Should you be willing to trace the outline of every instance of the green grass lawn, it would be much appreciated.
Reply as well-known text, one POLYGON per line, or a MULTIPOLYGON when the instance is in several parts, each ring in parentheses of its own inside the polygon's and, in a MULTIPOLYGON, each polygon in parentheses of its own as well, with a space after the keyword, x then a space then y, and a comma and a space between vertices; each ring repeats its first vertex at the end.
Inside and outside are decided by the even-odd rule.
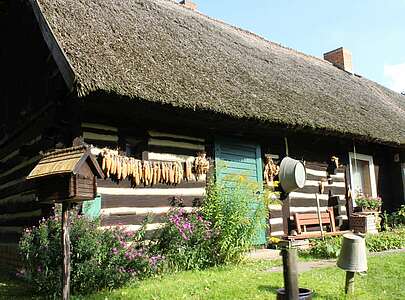
MULTIPOLYGON (((276 295, 275 290, 283 285, 282 272, 269 272, 270 268, 280 263, 280 261, 268 261, 264 262, 247 263, 242 265, 217 268, 201 271, 183 272, 150 279, 110 292, 104 292, 84 297, 75 297, 72 299, 109 299, 225 299, 275 299, 276 295)), ((361 277, 356 275, 356 291, 353 297, 347 297, 351 299, 405 299, 405 252, 395 254, 389 254, 369 258, 369 271, 367 276, 361 277)), ((314 298, 321 299, 346 299, 343 292, 345 277, 345 272, 335 267, 311 270, 300 274, 300 286, 314 290, 314 298)), ((18 282, 6 279, 3 275, 0 279, 0 299, 24 299, 20 297, 29 293, 17 293, 27 288, 18 282)))

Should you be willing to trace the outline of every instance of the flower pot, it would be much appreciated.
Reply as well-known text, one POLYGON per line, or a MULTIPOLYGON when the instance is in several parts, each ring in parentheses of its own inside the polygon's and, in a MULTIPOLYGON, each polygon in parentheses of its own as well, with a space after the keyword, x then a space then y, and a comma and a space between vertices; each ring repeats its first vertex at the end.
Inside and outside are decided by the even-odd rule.
MULTIPOLYGON (((312 298, 313 292, 309 289, 303 288, 299 288, 299 300, 311 300, 312 298)), ((286 295, 284 287, 279 289, 277 289, 277 300, 284 300, 288 299, 288 295, 286 295)))
POLYGON ((376 223, 376 218, 375 214, 371 213, 355 213, 351 215, 350 220, 350 230, 351 228, 354 232, 365 233, 374 233, 372 234, 378 233, 376 223))
POLYGON ((379 207, 378 209, 373 209, 365 207, 355 207, 355 211, 358 212, 372 212, 376 213, 380 211, 379 207))

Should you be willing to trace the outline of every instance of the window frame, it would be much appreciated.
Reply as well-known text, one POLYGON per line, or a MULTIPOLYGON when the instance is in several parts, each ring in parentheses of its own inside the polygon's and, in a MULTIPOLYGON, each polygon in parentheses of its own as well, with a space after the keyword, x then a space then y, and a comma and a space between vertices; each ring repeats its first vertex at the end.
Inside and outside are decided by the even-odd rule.
POLYGON ((371 196, 373 197, 377 197, 377 184, 376 180, 374 164, 372 155, 368 155, 351 152, 349 152, 349 157, 350 177, 350 181, 352 193, 354 194, 354 198, 358 197, 355 193, 354 186, 354 181, 353 170, 354 166, 352 165, 352 161, 353 159, 366 161, 369 163, 369 174, 371 183, 371 196))

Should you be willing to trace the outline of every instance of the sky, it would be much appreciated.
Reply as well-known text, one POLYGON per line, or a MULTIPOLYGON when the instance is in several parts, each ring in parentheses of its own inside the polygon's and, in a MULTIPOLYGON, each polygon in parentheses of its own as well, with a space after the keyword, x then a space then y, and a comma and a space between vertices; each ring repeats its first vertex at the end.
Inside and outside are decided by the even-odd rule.
POLYGON ((348 49, 352 54, 354 72, 377 82, 398 92, 405 91, 405 0, 342 0, 338 1, 322 0, 193 0, 198 6, 198 10, 204 14, 256 33, 272 41, 314 56, 322 57, 324 53, 342 46, 348 49))

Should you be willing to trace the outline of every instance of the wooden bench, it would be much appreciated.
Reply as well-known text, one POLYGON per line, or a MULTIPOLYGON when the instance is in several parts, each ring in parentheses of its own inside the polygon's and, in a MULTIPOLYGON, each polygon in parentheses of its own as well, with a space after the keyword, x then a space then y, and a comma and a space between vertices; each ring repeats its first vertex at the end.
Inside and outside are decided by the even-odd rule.
MULTIPOLYGON (((319 215, 315 212, 316 213, 295 213, 294 217, 295 219, 298 234, 306 233, 307 231, 306 229, 307 225, 312 225, 312 226, 316 225, 320 226, 318 216, 319 215), (303 227, 303 231, 302 229, 301 227, 303 227)), ((329 207, 326 212, 321 212, 321 214, 322 226, 327 225, 330 227, 330 232, 335 232, 336 230, 334 217, 333 208, 329 207)))

